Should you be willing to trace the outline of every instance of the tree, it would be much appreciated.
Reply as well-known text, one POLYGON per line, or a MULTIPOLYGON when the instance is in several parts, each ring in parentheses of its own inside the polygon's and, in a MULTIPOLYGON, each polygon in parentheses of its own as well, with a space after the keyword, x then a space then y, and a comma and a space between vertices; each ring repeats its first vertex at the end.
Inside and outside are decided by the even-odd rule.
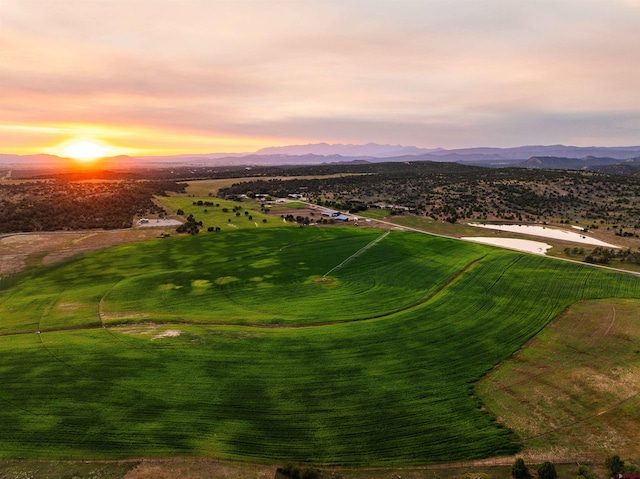
POLYGON ((596 475, 590 471, 589 467, 581 464, 578 467, 577 475, 575 479, 597 479, 596 475))
POLYGON ((177 215, 182 215, 180 216, 184 215, 184 211, 182 209, 178 209, 176 212, 177 215))
POLYGON ((555 466, 552 462, 546 461, 539 467, 537 471, 540 479, 557 479, 557 474, 555 466))
POLYGON ((525 479, 529 477, 529 473, 524 461, 522 458, 517 458, 512 467, 511 473, 514 479, 525 479))
POLYGON ((605 461, 605 465, 610 472, 612 476, 619 474, 623 471, 624 467, 624 461, 622 461, 618 455, 608 457, 605 461))

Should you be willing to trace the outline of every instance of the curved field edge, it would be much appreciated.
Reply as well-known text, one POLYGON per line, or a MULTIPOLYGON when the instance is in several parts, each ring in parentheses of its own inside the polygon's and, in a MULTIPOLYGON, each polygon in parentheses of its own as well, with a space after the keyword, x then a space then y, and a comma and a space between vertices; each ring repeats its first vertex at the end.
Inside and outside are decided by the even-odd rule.
POLYGON ((32 276, 7 295, 14 295, 0 303, 0 313, 4 313, 5 320, 0 326, 0 334, 21 330, 27 331, 60 329, 65 327, 107 325, 145 321, 164 322, 220 324, 304 325, 375 318, 408 309, 424 302, 471 263, 483 256, 480 251, 455 242, 431 240, 422 235, 407 243, 401 233, 388 234, 377 230, 360 230, 347 233, 337 230, 296 230, 261 233, 241 232, 226 235, 186 238, 180 241, 161 241, 136 248, 121 247, 87 257, 90 261, 75 262, 65 267, 54 267, 55 273, 32 276))
MULTIPOLYGON (((157 250, 174 262, 173 248, 181 250, 186 264, 196 262, 202 243, 191 239, 117 249, 39 273, 1 293, 0 306, 5 313, 18 304, 30 305, 41 319, 64 323, 65 314, 53 314, 50 304, 61 291, 39 289, 37 279, 53 281, 66 291, 66 284, 102 284, 104 288, 89 291, 96 310, 81 312, 68 305, 70 319, 78 325, 86 314, 86 325, 97 329, 56 331, 0 337, 0 381, 12 386, 0 392, 1 416, 6 432, 0 439, 5 454, 75 457, 88 453, 114 457, 191 455, 259 461, 305 461, 329 464, 422 464, 509 454, 520 448, 512 433, 495 422, 472 394, 473 384, 496 364, 507 358, 557 314, 579 299, 619 296, 640 297, 640 280, 633 276, 416 234, 394 233, 398 247, 414 252, 414 244, 437 244, 445 254, 457 254, 461 259, 482 258, 425 304, 378 319, 312 328, 258 330, 237 326, 135 324, 101 329, 96 306, 108 287, 138 268, 153 269, 157 250)), ((305 240, 310 246, 330 235, 359 235, 351 231, 282 233, 273 232, 254 237, 238 236, 231 245, 221 240, 216 245, 216 258, 242 258, 237 245, 243 241, 266 254, 275 247, 305 240)), ((369 249, 366 260, 376 265, 376 247, 369 249)), ((413 278, 403 278, 409 287, 413 278)), ((360 262, 351 263, 354 272, 360 262)))
POLYGON ((520 437, 525 447, 521 454, 532 458, 552 455, 569 457, 581 454, 604 458, 614 454, 632 456, 636 453, 640 430, 640 301, 628 299, 603 300, 578 302, 562 313, 514 355, 481 380, 476 389, 478 396, 502 424, 514 430, 520 437))

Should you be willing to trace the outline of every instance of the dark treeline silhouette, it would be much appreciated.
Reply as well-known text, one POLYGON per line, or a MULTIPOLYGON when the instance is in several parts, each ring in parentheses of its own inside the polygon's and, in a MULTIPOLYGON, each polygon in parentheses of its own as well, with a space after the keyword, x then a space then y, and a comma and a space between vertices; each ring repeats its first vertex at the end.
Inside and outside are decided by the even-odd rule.
POLYGON ((130 228, 135 215, 161 214, 165 211, 153 202, 153 195, 163 195, 166 191, 183 192, 186 185, 170 181, 158 181, 74 182, 58 180, 42 181, 0 185, 0 233, 91 229, 98 228, 107 229, 130 228))

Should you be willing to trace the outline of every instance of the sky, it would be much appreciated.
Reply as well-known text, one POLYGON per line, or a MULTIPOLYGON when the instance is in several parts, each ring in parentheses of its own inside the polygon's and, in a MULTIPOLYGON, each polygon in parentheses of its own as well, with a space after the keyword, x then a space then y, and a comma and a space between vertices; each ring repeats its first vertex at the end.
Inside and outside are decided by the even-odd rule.
POLYGON ((186 153, 249 152, 269 146, 326 142, 355 144, 374 143, 453 148, 480 146, 507 147, 525 145, 627 146, 640 144, 640 33, 640 0, 49 0, 0 0, 0 153, 30 154, 43 152, 57 154, 80 141, 100 146, 109 154, 153 155, 186 153))

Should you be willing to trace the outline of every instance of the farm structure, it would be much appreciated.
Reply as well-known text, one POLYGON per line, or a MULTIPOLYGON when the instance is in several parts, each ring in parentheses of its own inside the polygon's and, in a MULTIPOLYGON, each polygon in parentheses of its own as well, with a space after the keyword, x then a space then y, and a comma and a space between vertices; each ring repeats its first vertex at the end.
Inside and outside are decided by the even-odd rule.
POLYGON ((340 215, 340 212, 333 210, 323 210, 321 214, 322 214, 322 216, 332 217, 336 217, 340 215))

